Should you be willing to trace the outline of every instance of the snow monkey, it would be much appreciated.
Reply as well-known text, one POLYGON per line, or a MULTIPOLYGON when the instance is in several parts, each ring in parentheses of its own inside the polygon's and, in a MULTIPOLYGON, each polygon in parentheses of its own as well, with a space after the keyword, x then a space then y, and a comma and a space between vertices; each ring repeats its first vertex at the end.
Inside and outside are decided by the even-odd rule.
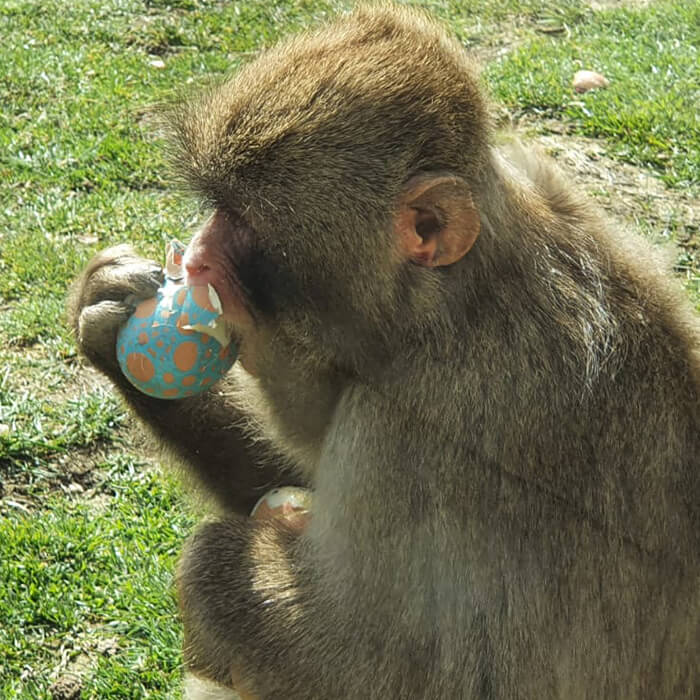
POLYGON ((225 379, 200 396, 170 401, 151 398, 130 387, 115 364, 115 335, 137 299, 152 295, 160 279, 159 267, 123 246, 98 253, 76 285, 70 312, 81 352, 114 382, 134 411, 201 481, 219 506, 220 518, 203 524, 185 546, 177 576, 187 664, 193 674, 248 697, 323 700, 338 698, 625 699, 691 698, 700 685, 700 363, 698 318, 644 241, 602 221, 595 204, 580 197, 543 157, 515 144, 497 145, 477 71, 459 43, 427 15, 396 5, 362 7, 263 53, 234 76, 167 108, 170 154, 182 177, 212 212, 193 238, 183 260, 191 283, 212 283, 237 334, 241 359, 225 379), (267 488, 283 484, 305 485, 315 491, 312 515, 303 530, 249 517, 250 508, 267 488))

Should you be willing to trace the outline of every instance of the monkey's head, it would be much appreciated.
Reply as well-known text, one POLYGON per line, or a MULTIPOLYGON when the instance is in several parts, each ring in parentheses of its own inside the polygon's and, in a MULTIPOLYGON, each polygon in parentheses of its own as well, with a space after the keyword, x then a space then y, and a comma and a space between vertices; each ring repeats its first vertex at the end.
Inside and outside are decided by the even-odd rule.
POLYGON ((314 33, 292 39, 267 52, 225 82, 177 105, 167 113, 175 160, 187 183, 215 212, 190 244, 185 263, 192 278, 213 283, 219 292, 227 315, 240 326, 244 356, 247 336, 264 334, 287 353, 315 353, 314 361, 327 361, 357 372, 365 361, 389 355, 442 319, 446 284, 464 261, 479 232, 479 190, 488 151, 488 122, 475 71, 459 44, 422 14, 400 8, 361 8, 314 33))

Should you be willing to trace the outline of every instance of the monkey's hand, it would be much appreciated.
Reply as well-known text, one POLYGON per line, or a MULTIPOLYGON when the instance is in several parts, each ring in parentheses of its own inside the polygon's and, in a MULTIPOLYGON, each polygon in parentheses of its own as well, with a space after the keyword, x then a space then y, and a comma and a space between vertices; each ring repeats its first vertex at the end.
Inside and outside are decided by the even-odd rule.
MULTIPOLYGON (((205 524, 189 540, 179 563, 177 579, 180 608, 185 630, 184 657, 189 670, 196 675, 235 690, 244 698, 267 698, 282 697, 288 700, 320 700, 330 698, 358 698, 407 697, 399 693, 392 695, 377 683, 371 684, 359 669, 372 668, 367 650, 379 648, 377 640, 363 635, 370 626, 362 619, 369 603, 361 597, 358 606, 346 600, 336 584, 328 588, 316 561, 312 541, 273 517, 260 521, 249 518, 232 518, 205 524)), ((382 623, 376 623, 381 631, 388 627, 382 623)))
POLYGON ((94 366, 119 384, 123 384, 116 356, 116 339, 119 328, 129 317, 138 301, 154 296, 163 279, 163 270, 157 263, 138 257, 130 246, 121 245, 101 251, 90 262, 82 275, 75 284, 69 305, 69 319, 74 330, 77 343, 80 350, 94 366))
MULTIPOLYGON (((244 697, 275 697, 269 692, 275 683, 289 694, 294 674, 294 664, 289 665, 286 672, 269 664, 267 659, 275 657, 276 648, 286 658, 294 657, 293 642, 289 643, 295 627, 291 616, 301 593, 288 553, 301 544, 294 531, 273 519, 258 521, 248 518, 233 518, 205 524, 189 540, 179 562, 177 577, 180 609, 185 629, 184 652, 188 670, 198 676, 236 690, 244 697)), ((284 697, 298 697, 293 693, 284 697)))

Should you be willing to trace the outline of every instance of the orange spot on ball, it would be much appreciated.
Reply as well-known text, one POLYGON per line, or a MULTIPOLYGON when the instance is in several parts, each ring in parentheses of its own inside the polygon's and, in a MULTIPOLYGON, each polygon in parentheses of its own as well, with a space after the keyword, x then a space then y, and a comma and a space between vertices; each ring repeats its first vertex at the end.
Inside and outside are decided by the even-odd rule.
POLYGON ((127 357, 127 368, 132 377, 138 381, 145 383, 151 380, 155 373, 155 369, 151 360, 145 355, 141 353, 130 353, 127 357))
POLYGON ((173 374, 168 372, 164 373, 162 378, 165 383, 170 384, 174 382, 175 378, 173 374))
POLYGON ((158 339, 156 342, 157 347, 163 347, 164 344, 162 340, 158 339))
POLYGON ((211 312, 216 311, 212 305, 209 298, 208 286, 204 285, 191 287, 192 291, 192 300, 200 307, 211 312))
POLYGON ((154 348, 148 348, 148 350, 147 350, 150 355, 155 358, 156 356, 156 352, 154 348))
POLYGON ((182 381, 182 385, 185 386, 192 386, 196 381, 196 376, 192 375, 187 375, 189 376, 184 377, 182 381))
POLYGON ((171 389, 167 389, 162 392, 163 397, 173 397, 178 395, 179 394, 179 390, 175 388, 171 389))
POLYGON ((154 297, 140 303, 136 308, 133 315, 138 318, 147 318, 152 315, 156 307, 157 299, 154 297))
POLYGON ((173 354, 174 363, 179 370, 185 372, 190 370, 195 364, 197 357, 197 344, 191 341, 184 341, 175 350, 173 354))
POLYGON ((205 344, 209 342, 210 338, 211 337, 207 334, 203 333, 200 338, 202 344, 205 344))
POLYGON ((222 360, 228 357, 230 349, 230 344, 229 344, 219 352, 219 356, 222 360))
POLYGON ((205 354, 205 358, 209 359, 212 355, 212 350, 208 348, 205 354))
POLYGON ((208 385, 212 381, 210 377, 206 377, 201 380, 201 385, 203 386, 208 385))
POLYGON ((141 332, 138 336, 138 343, 141 345, 146 345, 148 342, 149 338, 147 333, 145 332, 141 332))

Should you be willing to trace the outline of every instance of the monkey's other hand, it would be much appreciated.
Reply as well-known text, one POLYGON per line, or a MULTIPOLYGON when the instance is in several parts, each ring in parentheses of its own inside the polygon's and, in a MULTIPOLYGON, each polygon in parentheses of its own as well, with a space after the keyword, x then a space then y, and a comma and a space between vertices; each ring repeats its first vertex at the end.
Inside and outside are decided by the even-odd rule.
POLYGON ((152 297, 163 282, 163 270, 156 262, 139 257, 129 245, 121 245, 101 251, 92 259, 74 287, 68 307, 69 319, 74 331, 78 347, 91 363, 108 375, 115 376, 119 371, 116 356, 116 338, 119 329, 131 314, 139 301, 152 297))
POLYGON ((237 639, 230 639, 237 625, 230 624, 239 606, 235 592, 244 586, 244 568, 241 564, 246 529, 242 520, 204 523, 186 542, 178 564, 176 577, 181 618, 184 624, 184 656, 189 670, 202 677, 228 687, 232 687, 233 664, 237 639), (225 629, 222 620, 228 620, 230 630, 225 629))
POLYGON ((260 521, 245 517, 233 517, 221 521, 204 523, 187 542, 178 565, 177 580, 180 608, 185 634, 184 654, 187 667, 197 675, 229 687, 254 694, 255 667, 260 665, 259 656, 261 648, 268 651, 277 644, 287 653, 292 653, 293 642, 285 637, 283 621, 287 620, 288 606, 293 607, 298 591, 295 568, 289 564, 297 539, 296 534, 273 518, 260 521))

